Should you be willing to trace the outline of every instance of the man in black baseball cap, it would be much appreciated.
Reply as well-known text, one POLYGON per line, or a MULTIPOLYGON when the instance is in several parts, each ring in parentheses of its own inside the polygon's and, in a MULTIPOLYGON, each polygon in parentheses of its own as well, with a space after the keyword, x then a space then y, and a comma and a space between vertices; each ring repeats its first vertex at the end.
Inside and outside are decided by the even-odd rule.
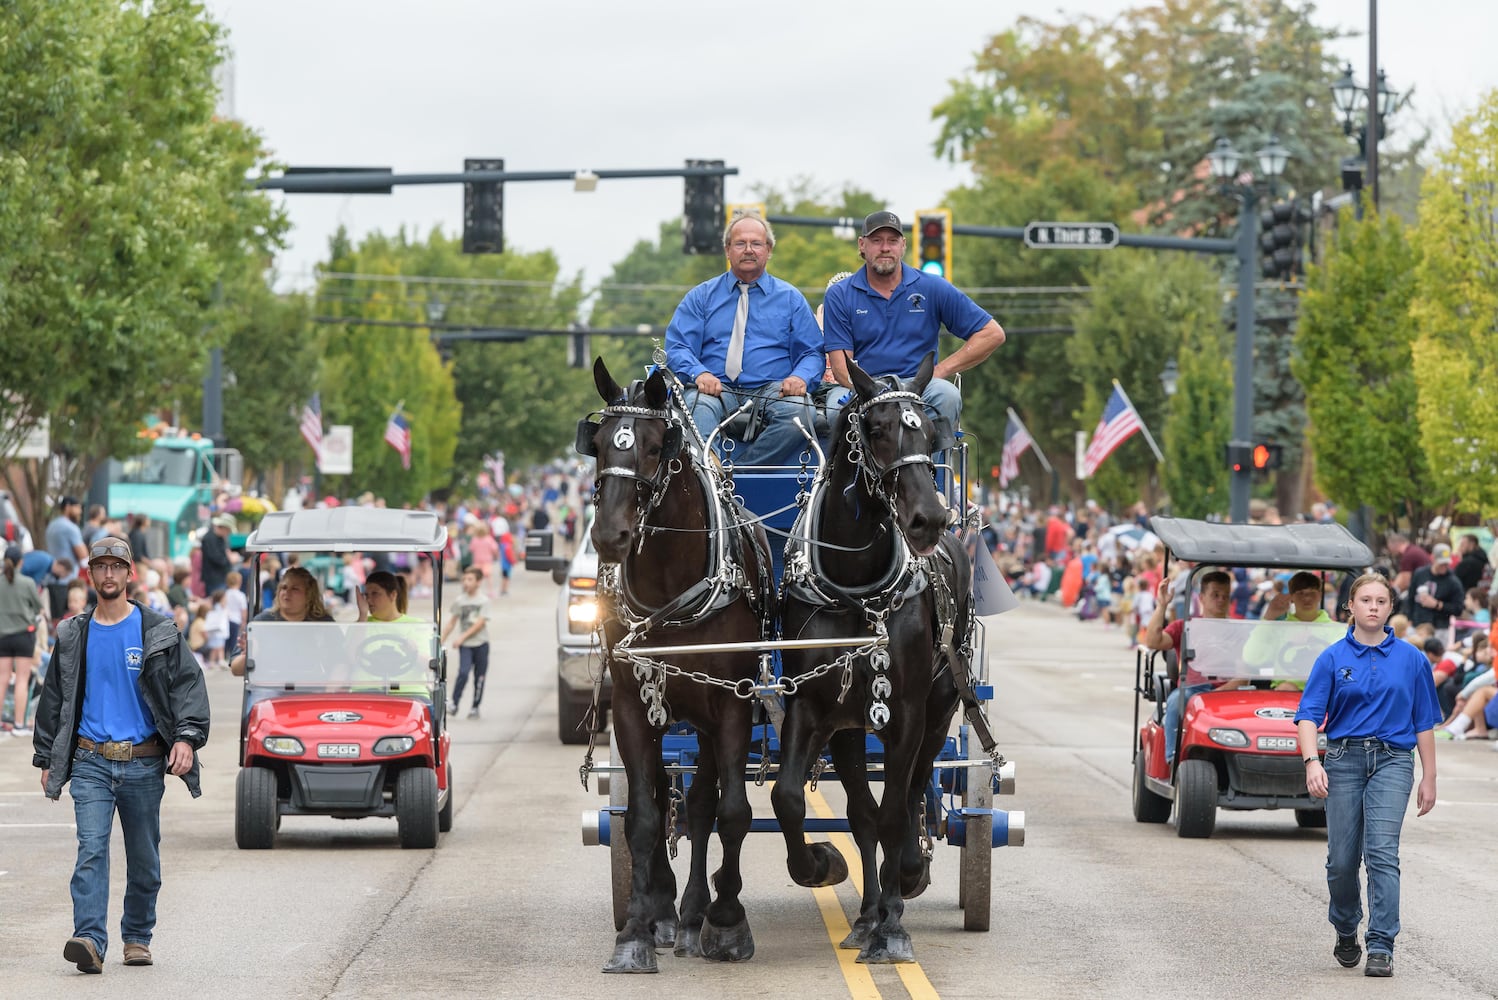
POLYGON ((862 233, 862 237, 866 238, 871 236, 880 229, 888 229, 903 238, 904 228, 898 216, 894 213, 886 210, 872 213, 865 217, 862 233))
POLYGON ((836 381, 851 388, 847 364, 851 358, 870 376, 895 375, 905 380, 915 376, 927 354, 937 353, 941 327, 966 342, 958 350, 935 365, 934 376, 921 393, 929 415, 945 418, 951 428, 956 429, 962 400, 950 376, 979 364, 1005 341, 1003 327, 944 277, 925 273, 904 263, 907 243, 901 219, 892 211, 880 210, 866 216, 857 246, 864 265, 852 277, 828 288, 823 305, 824 346, 836 381))

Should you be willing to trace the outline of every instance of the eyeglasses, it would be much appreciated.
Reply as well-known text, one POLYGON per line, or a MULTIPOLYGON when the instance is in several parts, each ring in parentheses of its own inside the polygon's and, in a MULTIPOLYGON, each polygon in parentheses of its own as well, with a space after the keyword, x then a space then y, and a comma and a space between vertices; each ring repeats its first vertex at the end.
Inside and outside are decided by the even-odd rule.
POLYGON ((730 244, 730 249, 738 252, 742 252, 747 249, 752 249, 756 251, 762 251, 767 248, 768 244, 762 241, 747 241, 739 240, 730 244))
POLYGON ((99 562, 90 564, 90 573, 98 575, 108 575, 113 573, 126 574, 130 571, 131 567, 129 563, 111 562, 99 562))

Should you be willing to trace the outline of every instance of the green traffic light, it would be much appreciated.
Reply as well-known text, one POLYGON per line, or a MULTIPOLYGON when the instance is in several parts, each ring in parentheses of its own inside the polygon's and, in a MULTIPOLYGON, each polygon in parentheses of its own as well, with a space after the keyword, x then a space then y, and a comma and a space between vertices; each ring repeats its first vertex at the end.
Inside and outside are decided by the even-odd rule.
POLYGON ((944 268, 941 260, 927 260, 920 267, 922 272, 939 276, 944 276, 944 268))

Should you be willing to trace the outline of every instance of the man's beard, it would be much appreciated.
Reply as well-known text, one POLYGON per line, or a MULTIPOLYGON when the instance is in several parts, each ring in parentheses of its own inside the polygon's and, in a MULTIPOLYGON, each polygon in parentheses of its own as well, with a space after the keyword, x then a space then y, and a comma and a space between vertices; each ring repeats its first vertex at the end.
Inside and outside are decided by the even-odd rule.
POLYGON ((95 589, 101 599, 112 600, 119 598, 125 591, 125 584, 117 582, 114 578, 107 578, 95 584, 95 589))
POLYGON ((876 258, 868 263, 869 269, 882 276, 886 276, 895 273, 899 266, 899 259, 887 258, 876 258))

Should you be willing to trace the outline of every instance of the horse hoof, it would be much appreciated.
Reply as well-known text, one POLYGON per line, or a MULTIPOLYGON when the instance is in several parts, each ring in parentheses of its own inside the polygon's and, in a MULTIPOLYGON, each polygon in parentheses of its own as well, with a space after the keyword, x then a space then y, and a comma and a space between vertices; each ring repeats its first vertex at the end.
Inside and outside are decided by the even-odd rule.
POLYGON ((859 918, 852 926, 850 932, 840 944, 839 949, 862 951, 868 944, 874 923, 872 919, 859 918))
POLYGON ((743 919, 735 926, 722 928, 716 926, 709 920, 705 920, 701 931, 700 946, 702 957, 711 961, 740 962, 750 960, 755 952, 755 945, 747 920, 743 919))
POLYGON ((820 873, 804 880, 792 874, 793 879, 800 885, 813 888, 834 886, 843 883, 848 877, 849 871, 846 861, 836 847, 824 842, 819 842, 808 845, 815 863, 814 871, 820 873))
POLYGON ((613 956, 601 971, 607 974, 633 974, 658 973, 655 949, 646 941, 632 940, 617 945, 613 956))
POLYGON ((701 927, 691 927, 683 926, 678 930, 675 940, 674 955, 679 958, 696 957, 702 957, 701 936, 701 927))
POLYGON ((907 900, 916 898, 922 894, 930 884, 930 859, 924 859, 920 870, 913 878, 903 873, 901 880, 901 892, 902 898, 907 900))
POLYGON ((676 941, 678 934, 678 920, 674 917, 655 921, 652 926, 655 948, 659 951, 671 950, 676 941))
POLYGON ((915 962, 912 943, 907 933, 900 932, 896 934, 877 934, 871 935, 869 942, 859 953, 857 961, 866 964, 900 964, 915 962))

